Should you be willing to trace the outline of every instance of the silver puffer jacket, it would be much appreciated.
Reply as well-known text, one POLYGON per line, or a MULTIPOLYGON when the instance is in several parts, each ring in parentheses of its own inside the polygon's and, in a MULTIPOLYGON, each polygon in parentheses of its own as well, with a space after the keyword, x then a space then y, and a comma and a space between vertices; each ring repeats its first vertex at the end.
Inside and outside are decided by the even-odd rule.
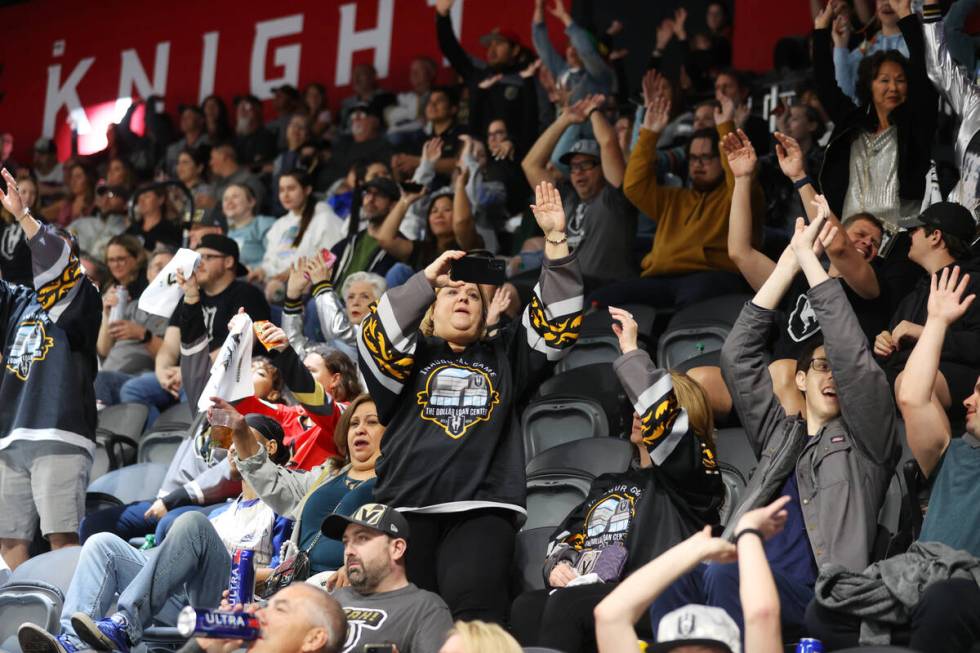
MULTIPOLYGON (((923 27, 926 44, 926 61, 929 78, 950 104, 961 120, 954 147, 961 174, 961 179, 951 193, 949 199, 958 202, 972 211, 977 217, 980 204, 977 189, 964 182, 971 176, 967 156, 973 143, 973 157, 980 161, 980 139, 974 144, 974 139, 980 131, 980 88, 963 69, 956 64, 948 49, 942 20, 926 18, 923 27)), ((973 171, 973 175, 980 175, 980 171, 973 171)))

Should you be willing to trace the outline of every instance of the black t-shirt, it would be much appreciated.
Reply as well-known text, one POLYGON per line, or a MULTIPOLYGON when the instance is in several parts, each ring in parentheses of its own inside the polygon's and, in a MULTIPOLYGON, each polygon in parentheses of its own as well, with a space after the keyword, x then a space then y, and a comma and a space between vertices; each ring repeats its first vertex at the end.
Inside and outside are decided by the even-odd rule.
POLYGON ((143 231, 142 223, 134 223, 127 229, 126 233, 135 236, 141 240, 145 249, 151 252, 156 246, 158 242, 175 247, 180 247, 182 243, 183 237, 180 227, 174 223, 164 219, 148 231, 143 231))
MULTIPOLYGON (((258 288, 242 281, 235 280, 226 289, 212 297, 202 292, 200 301, 209 338, 209 351, 219 350, 228 334, 227 324, 241 306, 253 321, 270 320, 270 308, 262 292, 258 288)), ((181 300, 170 320, 170 326, 179 326, 181 322, 180 314, 185 303, 181 300)))
MULTIPOLYGON (((810 287, 803 273, 799 273, 794 279, 784 299, 782 310, 786 318, 781 321, 773 347, 773 359, 796 359, 805 342, 820 331, 820 326, 806 294, 810 287)), ((860 297, 846 282, 841 284, 871 347, 876 336, 887 327, 888 315, 888 303, 883 291, 877 299, 869 300, 860 297)))

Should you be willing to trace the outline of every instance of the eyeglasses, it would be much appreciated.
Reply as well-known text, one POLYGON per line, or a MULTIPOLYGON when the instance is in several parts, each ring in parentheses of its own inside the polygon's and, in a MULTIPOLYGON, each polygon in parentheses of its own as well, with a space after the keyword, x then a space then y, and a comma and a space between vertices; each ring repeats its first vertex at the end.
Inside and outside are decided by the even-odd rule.
POLYGON ((586 172, 591 170, 597 167, 598 163, 594 160, 587 160, 585 161, 580 161, 569 165, 571 172, 586 172))
POLYGON ((813 358, 810 362, 809 368, 817 372, 822 373, 826 373, 831 371, 830 362, 825 358, 813 358))
POLYGON ((708 154, 706 155, 690 155, 688 158, 690 163, 695 164, 706 165, 712 161, 718 158, 718 154, 708 154))

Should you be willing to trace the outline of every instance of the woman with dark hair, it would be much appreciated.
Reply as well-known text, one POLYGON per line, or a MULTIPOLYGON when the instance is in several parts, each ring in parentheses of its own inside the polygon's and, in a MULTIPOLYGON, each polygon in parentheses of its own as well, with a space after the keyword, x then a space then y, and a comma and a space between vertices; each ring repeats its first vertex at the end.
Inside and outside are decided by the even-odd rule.
POLYGON ((210 156, 210 147, 204 145, 184 147, 178 155, 175 170, 178 180, 184 184, 193 196, 196 208, 210 208, 204 204, 211 203, 210 197, 213 192, 213 186, 206 181, 207 175, 207 167, 210 156))
POLYGON ((106 262, 109 268, 112 279, 111 285, 103 290, 106 291, 110 288, 121 286, 126 288, 131 298, 138 299, 147 285, 147 281, 142 274, 147 262, 147 252, 136 237, 128 234, 120 234, 109 240, 106 252, 106 262))
POLYGON ((68 195, 60 204, 55 204, 44 210, 44 217, 56 225, 63 227, 67 226, 76 218, 93 214, 95 206, 95 176, 93 171, 81 163, 75 162, 66 169, 66 184, 68 195))
POLYGON ((722 38, 730 42, 732 34, 732 27, 728 7, 722 0, 711 0, 706 7, 705 22, 710 36, 722 38))
MULTIPOLYGON (((0 276, 7 282, 33 287, 32 256, 22 228, 15 216, 4 208, 0 208, 0 276)), ((42 220, 38 182, 32 175, 18 180, 19 190, 23 203, 37 219, 42 220)))
POLYGON ((609 307, 622 353, 613 366, 634 408, 633 427, 629 437, 637 452, 636 464, 627 472, 603 474, 592 482, 587 498, 568 514, 551 536, 543 570, 547 589, 526 593, 513 602, 512 625, 523 646, 540 646, 572 653, 595 650, 593 609, 626 576, 707 525, 717 525, 725 491, 715 459, 714 422, 706 393, 696 382, 683 373, 658 369, 645 351, 637 348, 637 323, 626 310, 609 307), (592 573, 596 581, 584 583, 574 580, 592 573))
POLYGON ((253 270, 253 278, 266 283, 266 295, 270 302, 281 302, 290 267, 297 258, 319 255, 322 248, 329 249, 343 237, 343 223, 332 216, 326 204, 316 201, 312 194, 312 181, 304 171, 294 170, 282 175, 279 180, 279 201, 288 212, 279 218, 266 234, 266 249, 261 266, 253 270))
MULTIPOLYGON (((273 162, 272 179, 273 179, 272 188, 278 188, 280 178, 284 172, 294 170, 303 169, 301 158, 301 149, 309 143, 311 135, 311 127, 309 118, 305 114, 296 113, 291 116, 285 130, 286 149, 278 154, 273 162)), ((278 215, 284 208, 277 200, 273 208, 273 213, 278 215)))
POLYGON ((358 345, 360 369, 377 404, 380 421, 389 428, 378 470, 377 501, 398 508, 410 523, 412 542, 406 561, 409 580, 424 589, 440 593, 457 619, 481 619, 502 624, 508 611, 510 576, 515 534, 525 514, 524 444, 516 425, 515 403, 578 338, 583 300, 581 273, 575 254, 569 255, 561 197, 552 184, 543 181, 536 190, 535 218, 545 237, 545 257, 540 276, 523 317, 488 337, 486 319, 488 302, 477 284, 450 279, 450 265, 466 253, 449 249, 403 285, 388 290, 362 323, 358 345))
POLYGON ((236 464, 244 480, 254 487, 259 497, 278 513, 296 518, 291 540, 293 547, 308 552, 312 572, 317 573, 336 570, 344 564, 343 543, 320 535, 320 528, 324 518, 333 512, 350 515, 362 505, 372 501, 375 482, 375 464, 380 455, 380 442, 386 428, 379 421, 374 401, 368 394, 361 394, 354 399, 337 424, 332 436, 338 455, 307 471, 289 469, 275 465, 270 459, 264 448, 254 445, 247 448, 236 441, 236 464))
POLYGON ((136 191, 136 215, 137 221, 130 225, 125 233, 135 236, 142 240, 144 248, 149 251, 153 250, 158 243, 179 247, 182 241, 182 233, 179 226, 166 216, 167 204, 166 192, 162 186, 151 184, 142 187, 136 191))
POLYGON ((216 95, 210 95, 204 99, 201 105, 205 120, 205 129, 210 142, 215 145, 226 142, 232 137, 232 131, 230 127, 229 116, 227 107, 223 99, 216 95))
POLYGON ((332 116, 327 104, 326 88, 321 84, 315 82, 308 85, 304 91, 304 100, 307 108, 307 112, 310 119, 312 132, 318 137, 323 137, 331 127, 332 116))
MULTIPOLYGON (((937 118, 938 96, 927 75, 923 32, 917 17, 911 13, 908 0, 896 0, 899 25, 911 56, 907 59, 895 50, 879 52, 861 61, 856 88, 857 105, 848 97, 835 81, 831 47, 832 2, 816 17, 813 41, 815 75, 819 98, 835 126, 826 153, 819 180, 834 215, 847 216, 867 211, 883 221, 888 237, 909 226, 918 214, 924 194, 937 118)), ((882 250, 889 250, 887 241, 882 250)))

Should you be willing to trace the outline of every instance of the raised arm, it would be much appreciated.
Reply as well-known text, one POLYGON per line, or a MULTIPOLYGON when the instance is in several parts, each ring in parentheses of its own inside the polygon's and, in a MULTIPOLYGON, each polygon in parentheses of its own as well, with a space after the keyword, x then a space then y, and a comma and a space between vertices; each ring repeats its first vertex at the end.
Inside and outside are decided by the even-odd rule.
POLYGON ((622 653, 640 650, 634 624, 645 615, 650 604, 676 580, 704 561, 731 562, 736 558, 735 546, 726 540, 711 537, 711 527, 709 526, 665 552, 633 573, 620 583, 617 588, 598 604, 594 611, 596 623, 596 637, 600 653, 622 653))
MULTIPOLYGON (((596 49, 595 43, 588 31, 571 20, 569 15, 565 30, 571 44, 577 51, 584 67, 588 73, 594 80, 607 85, 607 89, 611 91, 615 77, 615 73, 613 69, 602 57, 596 49)), ((563 1, 556 0, 556 3, 563 1)))
POLYGON ((521 163, 522 169, 530 185, 534 187, 550 179, 546 167, 551 156, 562 134, 570 125, 584 122, 586 115, 586 101, 582 100, 564 110, 545 130, 536 141, 521 163))
POLYGON ((623 189, 626 196, 634 205, 646 214, 657 220, 671 203, 674 196, 684 191, 680 189, 663 187, 657 182, 658 167, 657 144, 660 134, 668 124, 671 106, 670 100, 660 87, 662 77, 654 70, 649 70, 643 77, 643 92, 646 111, 637 141, 631 151, 624 175, 623 189))
POLYGON ((466 189, 469 173, 468 168, 464 165, 460 165, 458 173, 454 181, 453 210, 453 232, 457 243, 465 250, 471 250, 482 246, 482 240, 476 230, 476 226, 466 189))
POLYGON ((603 175, 608 184, 617 189, 622 188, 626 164, 615 130, 609 122, 600 108, 605 102, 605 96, 599 95, 593 97, 589 111, 591 125, 596 139, 600 147, 600 156, 603 175))
POLYGON ((734 177, 734 187, 731 202, 728 236, 728 254, 753 289, 758 290, 772 274, 775 264, 771 259, 752 246, 753 219, 751 203, 752 183, 757 161, 755 150, 747 137, 741 129, 737 133, 728 133, 720 144, 723 156, 727 159, 729 169, 734 177))
POLYGON ((854 103, 837 84, 833 62, 831 26, 833 15, 833 0, 829 0, 823 11, 819 13, 814 22, 815 28, 813 35, 813 54, 814 74, 818 96, 825 109, 835 123, 839 123, 856 108, 854 103))
POLYGON ((764 542, 784 528, 788 515, 785 506, 791 498, 784 495, 767 506, 748 512, 740 518, 735 530, 735 534, 740 582, 739 592, 743 616, 745 650, 754 653, 781 653, 783 649, 780 615, 780 600, 764 548, 764 542))
POLYGON ((423 195, 424 190, 414 193, 407 193, 403 191, 400 199, 389 211, 383 222, 379 226, 368 223, 368 234, 377 240, 380 247, 400 261, 407 261, 415 248, 413 241, 399 237, 398 233, 402 222, 411 205, 423 195))
POLYGON ((440 49, 457 73, 467 82, 471 81, 474 75, 478 72, 467 52, 463 49, 454 32, 449 13, 455 0, 436 0, 436 25, 437 39, 440 49))
POLYGON ((532 42, 536 52, 543 63, 556 79, 567 70, 568 66, 564 59, 555 49, 549 38, 547 27, 544 18, 543 8, 544 0, 535 0, 532 22, 532 42))
POLYGON ((932 275, 926 323, 906 364, 896 398, 905 423, 909 446, 920 468, 926 476, 930 476, 948 447, 951 436, 951 428, 946 412, 935 395, 934 390, 944 339, 951 324, 962 317, 975 299, 974 293, 964 297, 970 278, 967 273, 961 277, 958 265, 951 273, 947 267, 938 275, 932 275))

